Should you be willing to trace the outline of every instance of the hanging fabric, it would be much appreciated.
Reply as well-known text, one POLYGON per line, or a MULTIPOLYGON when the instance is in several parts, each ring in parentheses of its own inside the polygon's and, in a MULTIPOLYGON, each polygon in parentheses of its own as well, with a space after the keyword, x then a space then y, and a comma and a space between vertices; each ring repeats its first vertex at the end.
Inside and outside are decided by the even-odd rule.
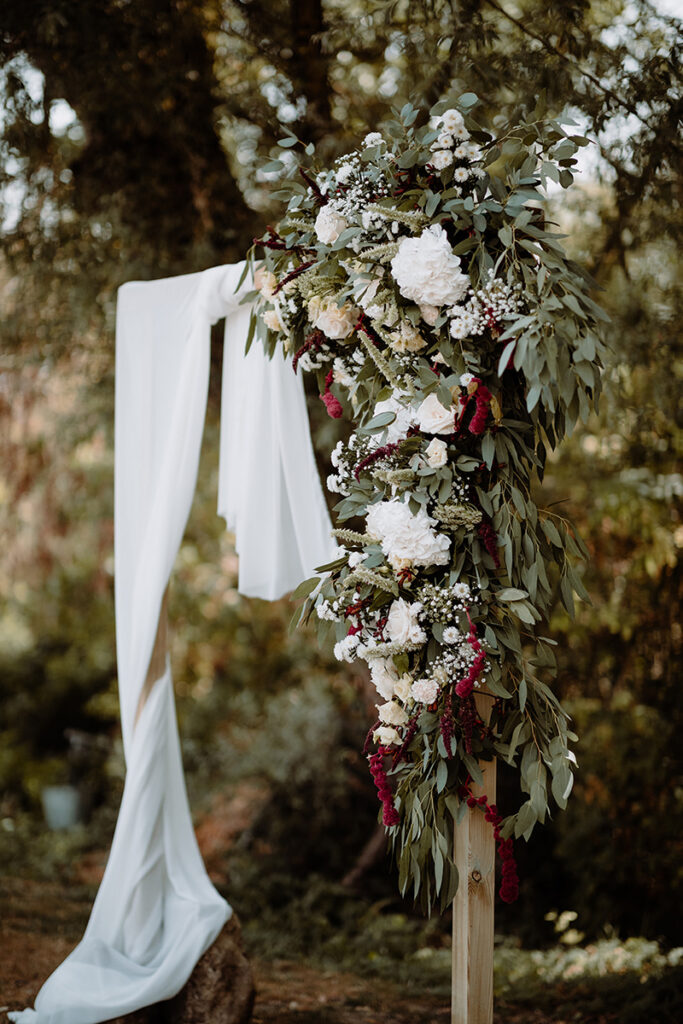
POLYGON ((106 870, 82 941, 46 981, 32 1009, 8 1015, 20 1024, 97 1024, 174 996, 186 983, 197 961, 215 939, 233 911, 208 879, 195 839, 184 781, 169 660, 165 651, 157 666, 158 632, 162 628, 164 596, 189 514, 195 488, 208 391, 211 324, 226 316, 218 507, 235 533, 241 593, 271 599, 284 595, 334 554, 331 527, 315 465, 302 384, 280 355, 269 361, 259 344, 244 356, 250 309, 239 302, 251 282, 237 292, 244 263, 171 279, 124 285, 119 291, 117 312, 115 442, 115 576, 118 675, 123 741, 127 771, 122 803, 106 870))

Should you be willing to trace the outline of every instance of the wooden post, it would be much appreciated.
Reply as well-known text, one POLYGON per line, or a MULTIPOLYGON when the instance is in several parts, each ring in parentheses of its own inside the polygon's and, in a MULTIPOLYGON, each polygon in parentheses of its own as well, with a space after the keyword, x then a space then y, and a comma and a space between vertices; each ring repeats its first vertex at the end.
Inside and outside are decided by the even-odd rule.
MULTIPOLYGON (((487 822, 482 807, 468 809, 460 825, 455 826, 454 849, 455 862, 459 875, 459 885, 453 904, 452 982, 451 1024, 493 1024, 493 967, 495 872, 495 842, 491 823, 487 822)), ((485 795, 490 805, 496 802, 496 765, 494 761, 481 763, 484 777, 483 786, 471 785, 473 797, 485 795)), ((475 701, 479 715, 488 723, 492 704, 491 695, 484 693, 475 693, 475 701)))

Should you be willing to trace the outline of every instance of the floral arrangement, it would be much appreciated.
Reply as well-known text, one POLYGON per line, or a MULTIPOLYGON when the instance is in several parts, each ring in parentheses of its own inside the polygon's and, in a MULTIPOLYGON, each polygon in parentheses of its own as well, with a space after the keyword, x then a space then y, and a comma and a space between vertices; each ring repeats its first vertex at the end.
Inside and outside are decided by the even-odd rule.
POLYGON ((502 898, 512 901, 518 893, 511 838, 525 836, 549 813, 549 795, 564 808, 573 783, 569 720, 546 681, 554 666, 553 640, 542 634, 559 587, 562 602, 572 612, 574 594, 588 598, 571 558, 587 552, 568 519, 535 503, 532 488, 552 450, 598 400, 601 362, 598 322, 607 318, 589 295, 591 282, 546 224, 542 188, 548 180, 569 187, 577 148, 587 143, 538 111, 521 124, 486 126, 475 115, 478 100, 471 92, 434 107, 427 119, 412 104, 329 168, 315 167, 313 146, 303 146, 305 166, 294 157, 295 135, 282 138, 283 159, 266 164, 267 173, 291 166, 297 176, 280 187, 288 207, 277 229, 271 227, 250 253, 257 287, 249 341, 258 336, 271 354, 281 346, 295 369, 315 374, 329 416, 350 418, 353 432, 332 451, 328 490, 336 494, 337 558, 298 588, 304 620, 314 613, 340 661, 365 661, 378 695, 377 718, 368 735, 366 752, 398 863, 400 887, 430 905, 451 902, 458 882, 453 857, 453 823, 478 804, 494 830, 503 859, 502 898), (474 798, 471 786, 482 781, 481 763, 494 758, 518 765, 523 801, 517 813, 504 819, 486 797, 474 798))

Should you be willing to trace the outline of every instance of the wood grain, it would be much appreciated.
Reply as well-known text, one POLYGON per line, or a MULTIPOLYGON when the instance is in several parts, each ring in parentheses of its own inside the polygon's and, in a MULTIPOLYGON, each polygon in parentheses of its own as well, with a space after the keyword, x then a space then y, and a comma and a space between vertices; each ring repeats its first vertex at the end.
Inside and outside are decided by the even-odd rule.
MULTIPOLYGON (((455 862, 459 875, 459 885, 453 905, 452 981, 451 1024, 493 1024, 493 967, 495 872, 495 841, 491 824, 486 822, 483 810, 477 807, 467 811, 461 823, 455 827, 455 862)), ((481 763, 484 777, 482 786, 471 786, 473 797, 485 795, 490 805, 496 801, 496 761, 481 763)), ((478 712, 484 721, 488 722, 492 704, 491 695, 478 693, 474 696, 478 712)))

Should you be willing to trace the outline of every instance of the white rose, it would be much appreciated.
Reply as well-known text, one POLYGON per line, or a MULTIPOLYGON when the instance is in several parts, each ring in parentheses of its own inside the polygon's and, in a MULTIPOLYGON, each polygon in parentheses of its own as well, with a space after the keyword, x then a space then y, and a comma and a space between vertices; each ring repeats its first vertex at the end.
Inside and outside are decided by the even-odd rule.
POLYGON ((308 304, 309 315, 314 326, 320 330, 330 339, 342 339, 347 337, 352 333, 358 318, 358 312, 356 308, 347 303, 340 307, 330 298, 323 300, 316 296, 308 304))
POLYGON ((438 683, 433 679, 422 679, 416 681, 413 685, 411 691, 411 696, 418 702, 428 705, 434 703, 437 697, 439 690, 438 683))
POLYGON ((425 347, 428 342, 422 336, 418 328, 414 327, 410 322, 405 321, 401 321, 399 332, 392 332, 390 342, 392 349, 398 352, 415 352, 419 351, 425 347))
POLYGON ((354 291, 354 294, 357 298, 358 303, 363 309, 367 310, 371 307, 380 285, 382 281, 382 273, 380 270, 367 285, 364 280, 360 282, 361 290, 359 294, 357 287, 354 291))
POLYGON ((395 684, 394 688, 395 696, 402 701, 405 702, 409 699, 411 692, 411 688, 413 681, 412 677, 408 673, 404 673, 401 677, 395 684))
POLYGON ((395 673, 393 671, 393 662, 389 659, 378 657, 369 659, 371 679, 377 691, 385 701, 389 701, 394 695, 397 681, 395 673))
MULTIPOLYGON (((391 412, 395 414, 395 419, 385 428, 386 434, 386 443, 395 443, 405 438, 409 429, 415 422, 415 413, 413 409, 404 405, 392 396, 376 404, 373 411, 373 418, 383 412, 391 412)), ((379 439, 376 443, 379 447, 379 439)))
POLYGON ((448 456, 446 443, 442 440, 435 437, 430 443, 426 451, 427 459, 429 465, 434 468, 440 467, 446 464, 448 456))
POLYGON ((459 381, 460 385, 464 387, 468 387, 470 383, 474 380, 474 375, 468 372, 469 373, 464 373, 459 377, 459 381))
POLYGON ((263 267, 259 267, 254 274, 254 284, 264 297, 268 298, 272 297, 277 286, 277 280, 274 274, 263 267))
POLYGON ((399 726, 405 725, 408 721, 408 715, 395 701, 391 700, 383 704, 377 706, 378 716, 381 722, 388 725, 399 726))
POLYGON ((327 204, 320 209, 315 222, 315 232, 320 242, 327 245, 333 244, 348 226, 347 220, 327 204))
POLYGON ((419 614, 422 610, 422 604, 418 602, 410 604, 401 598, 393 601, 389 613, 386 626, 389 637, 392 642, 403 644, 424 644, 428 638, 419 623, 419 614))
POLYGON ((395 728, 385 726, 381 726, 374 731, 374 742, 381 746, 389 746, 401 744, 401 737, 395 728))
POLYGON ((438 525, 421 507, 417 514, 413 514, 406 502, 395 498, 388 501, 383 501, 370 506, 366 515, 367 533, 381 543, 382 550, 391 565, 396 571, 412 565, 443 565, 449 562, 450 537, 436 533, 433 528, 438 525))
POLYGON ((443 406, 435 394, 430 394, 420 405, 417 411, 418 426, 423 432, 435 434, 452 434, 455 429, 455 411, 452 406, 449 410, 443 406))
POLYGON ((277 331, 281 331, 283 326, 280 320, 277 310, 273 309, 266 311, 263 315, 263 320, 265 324, 270 330, 277 331))
POLYGON ((425 304, 434 306, 451 305, 457 304, 469 287, 469 277, 460 270, 460 258, 453 253, 445 231, 440 225, 432 225, 424 230, 420 236, 404 238, 399 245, 399 249, 391 263, 391 271, 403 296, 421 305, 425 304))
POLYGON ((439 308, 437 306, 426 304, 422 304, 419 306, 422 319, 430 326, 434 326, 440 314, 439 308))

